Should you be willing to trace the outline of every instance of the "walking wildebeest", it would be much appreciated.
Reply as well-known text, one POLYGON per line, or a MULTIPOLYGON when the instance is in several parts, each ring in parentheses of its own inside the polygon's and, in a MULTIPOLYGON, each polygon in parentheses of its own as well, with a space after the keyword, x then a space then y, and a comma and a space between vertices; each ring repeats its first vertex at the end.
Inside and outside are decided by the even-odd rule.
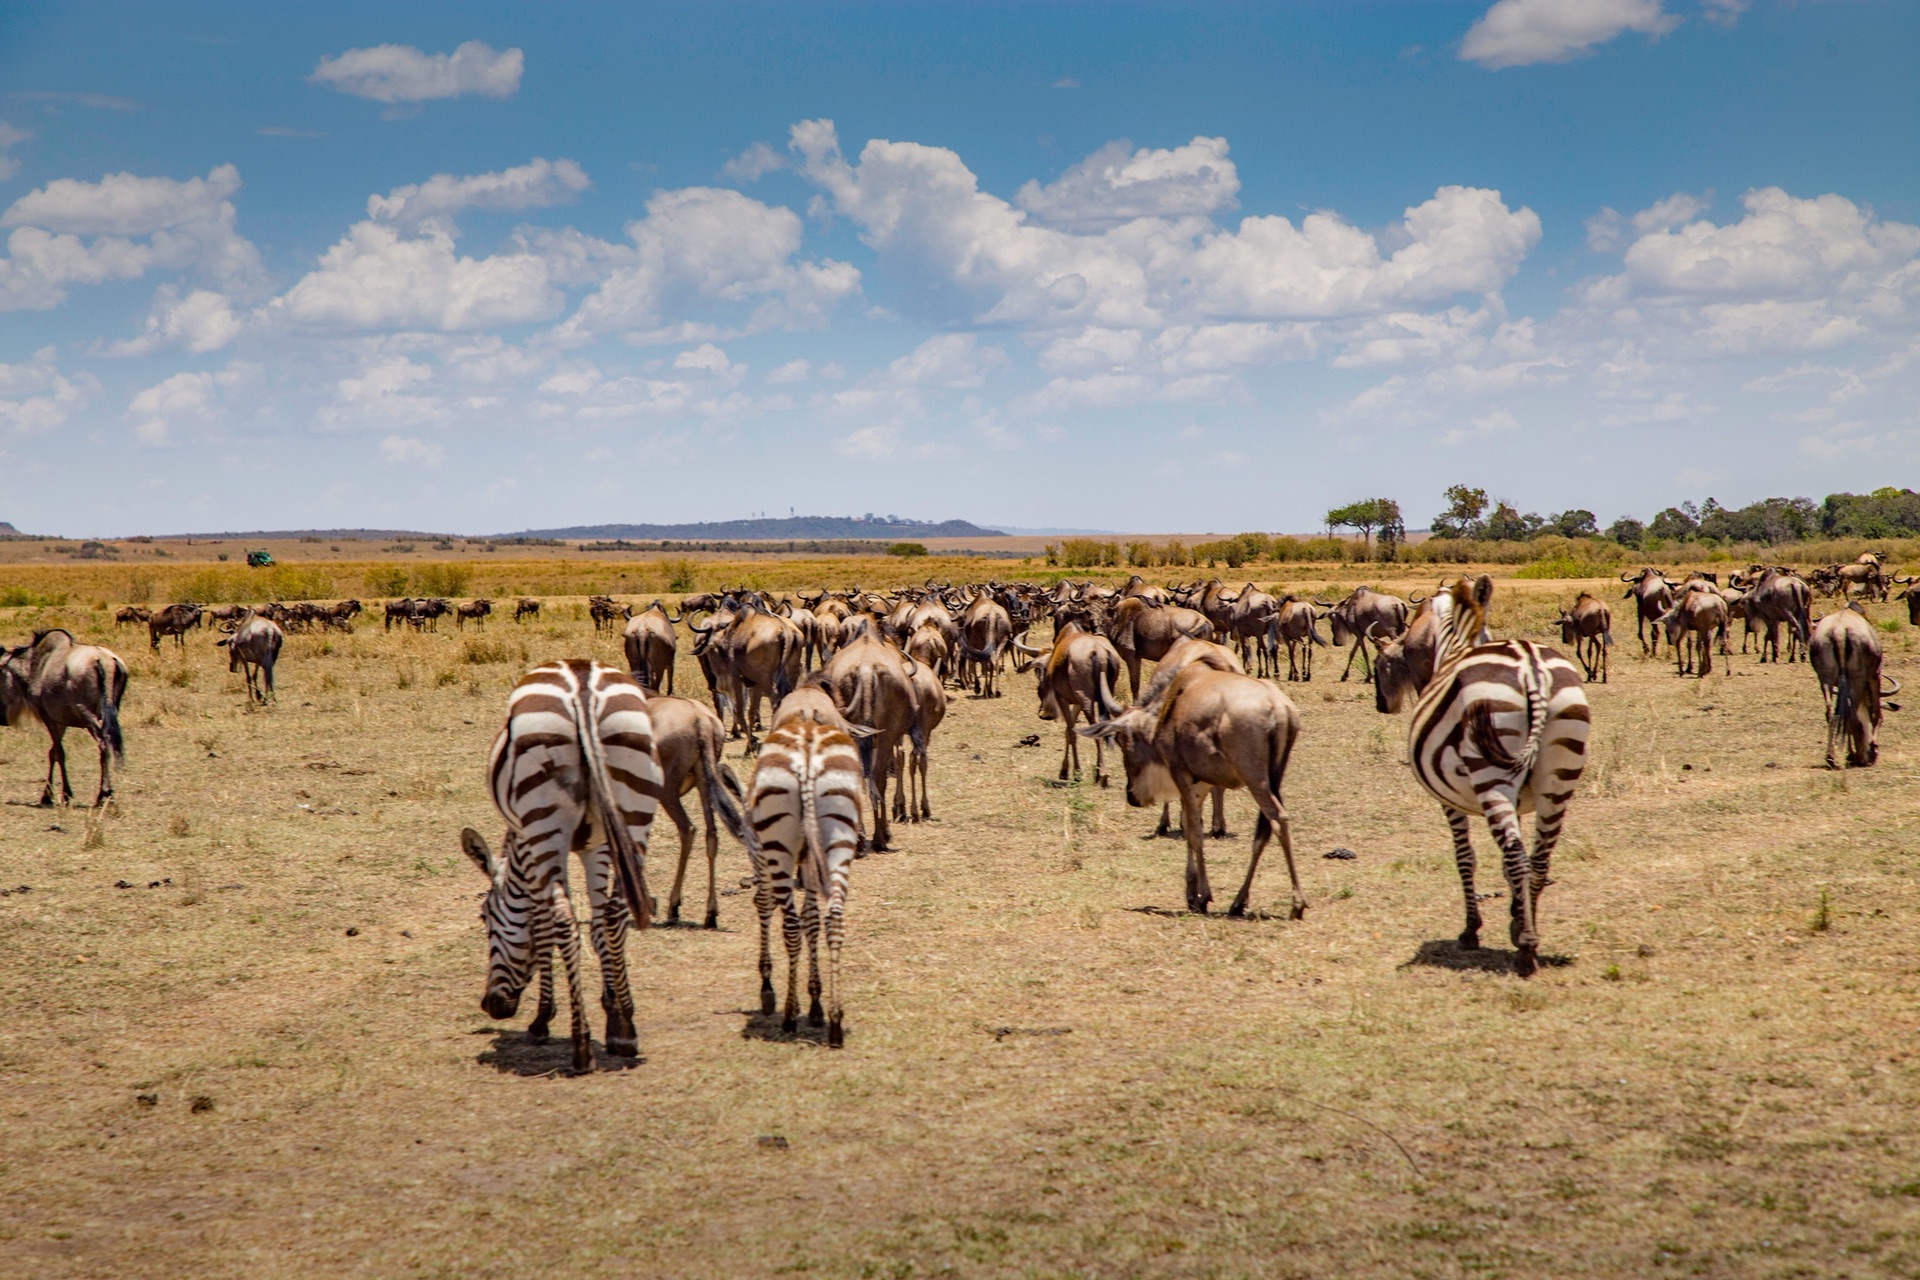
POLYGON ((0 661, 0 726, 24 726, 25 719, 37 719, 49 734, 48 769, 41 805, 53 805, 53 773, 58 766, 64 803, 72 799, 63 739, 68 727, 86 731, 98 745, 100 774, 96 808, 113 795, 108 760, 122 761, 125 749, 117 710, 129 680, 126 665, 116 654, 104 647, 76 644, 68 631, 56 628, 35 633, 30 644, 6 650, 0 661))

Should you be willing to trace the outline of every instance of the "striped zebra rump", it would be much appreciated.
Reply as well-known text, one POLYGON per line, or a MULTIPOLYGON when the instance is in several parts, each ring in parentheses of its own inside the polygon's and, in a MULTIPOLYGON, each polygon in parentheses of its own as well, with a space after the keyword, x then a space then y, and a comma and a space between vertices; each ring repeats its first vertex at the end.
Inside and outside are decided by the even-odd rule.
POLYGON ((748 804, 748 846, 755 873, 755 903, 760 919, 761 1013, 772 1014, 774 1001, 770 932, 774 910, 781 912, 789 965, 784 1030, 795 1031, 798 1018, 798 959, 803 940, 809 952, 809 1023, 823 1023, 818 945, 823 933, 829 954, 827 1026, 830 1046, 842 1041, 842 1009, 839 974, 848 873, 864 830, 863 803, 867 785, 858 749, 852 737, 834 725, 802 716, 776 722, 761 746, 748 804))
POLYGON ((576 1070, 591 1069, 568 867, 570 853, 579 853, 586 874, 594 946, 600 957, 610 1050, 618 1054, 637 1053, 623 946, 628 923, 647 928, 653 911, 643 865, 650 830, 663 788, 644 691, 626 673, 583 660, 567 660, 530 669, 509 695, 506 721, 493 743, 488 762, 489 791, 508 829, 497 865, 476 834, 462 843, 494 881, 483 915, 488 924, 490 960, 486 1010, 495 1017, 510 1017, 536 963, 543 965, 543 1005, 534 1029, 541 1032, 552 1007, 545 966, 556 949, 566 967, 573 1017, 576 1070))

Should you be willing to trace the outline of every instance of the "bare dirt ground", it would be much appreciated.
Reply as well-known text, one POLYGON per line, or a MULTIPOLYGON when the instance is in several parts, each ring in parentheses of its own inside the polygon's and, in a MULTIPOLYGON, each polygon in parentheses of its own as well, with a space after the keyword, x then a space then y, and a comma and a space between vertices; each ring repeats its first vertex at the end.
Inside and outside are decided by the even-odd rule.
MULTIPOLYGON (((1596 744, 1544 902, 1543 947, 1559 961, 1522 983, 1504 949, 1458 954, 1460 907, 1444 818, 1401 765, 1405 728, 1324 660, 1312 685, 1289 685, 1305 727, 1287 782, 1308 916, 1290 923, 1277 846, 1259 872, 1252 920, 1182 914, 1181 851, 1116 789, 1054 785, 1060 731, 1037 720, 1030 676, 997 701, 957 697, 933 747, 933 823, 898 829, 899 850, 854 864, 847 959, 848 1047, 782 1039, 755 1016, 754 926, 741 847, 723 841, 721 930, 655 929, 632 945, 643 1061, 568 1079, 564 1039, 540 1045, 482 1015, 481 879, 456 847, 462 824, 498 832, 480 772, 507 686, 528 661, 585 653, 616 662, 617 641, 592 631, 574 602, 523 628, 495 619, 484 632, 290 637, 276 707, 254 712, 206 632, 153 656, 127 631, 129 760, 110 816, 36 808, 44 757, 39 730, 0 732, 0 889, 0 959, 0 1272, 28 1277, 645 1275, 650 1276, 1908 1276, 1920 1274, 1920 929, 1912 711, 1890 716, 1876 769, 1828 772, 1812 673, 1735 654, 1702 682, 1640 657, 1627 621, 1609 685, 1592 687, 1596 744)), ((1507 582, 1497 621, 1531 635, 1578 584, 1507 582)), ((1243 870, 1253 810, 1241 796, 1208 854, 1221 902, 1243 870)), ((1914 678, 1913 631, 1887 635, 1893 674, 1914 678)), ((58 611, 0 611, 9 644, 58 611)), ((670 826, 653 847, 655 887, 675 845, 670 826)), ((92 796, 91 750, 80 748, 75 791, 92 796)), ((1503 889, 1482 830, 1482 890, 1503 889)), ((1489 903, 1488 938, 1504 939, 1501 898, 1489 903)))

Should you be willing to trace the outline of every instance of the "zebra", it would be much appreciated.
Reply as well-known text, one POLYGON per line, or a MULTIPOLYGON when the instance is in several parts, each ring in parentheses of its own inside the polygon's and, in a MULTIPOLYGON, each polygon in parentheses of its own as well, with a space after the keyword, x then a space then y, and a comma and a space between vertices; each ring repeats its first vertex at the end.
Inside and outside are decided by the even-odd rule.
POLYGON ((775 907, 780 909, 789 964, 783 1031, 795 1032, 798 1019, 798 959, 804 935, 809 955, 809 1025, 823 1022, 818 946, 823 931, 829 954, 826 1021, 830 1048, 843 1046, 840 968, 848 871, 864 833, 862 798, 866 789, 858 749, 844 720, 824 693, 806 687, 785 698, 760 749, 748 804, 747 845, 754 872, 754 900, 760 923, 759 971, 762 1015, 774 1013, 770 927, 775 907), (796 881, 803 894, 803 905, 795 907, 796 881))
POLYGON ((489 971, 481 1008, 492 1018, 512 1017, 537 961, 541 967, 541 1003, 530 1034, 543 1037, 553 1012, 551 955, 557 950, 565 968, 572 1020, 573 1069, 578 1073, 592 1070, 590 1035, 582 993, 579 948, 568 879, 568 852, 580 853, 591 907, 592 942, 600 960, 607 1049, 616 1056, 637 1057, 638 1047, 623 946, 628 925, 644 930, 651 922, 652 906, 643 871, 650 827, 664 791, 644 691, 624 673, 581 658, 536 665, 509 693, 506 721, 492 745, 487 766, 488 788, 508 828, 497 859, 476 831, 463 830, 461 845, 492 882, 482 912, 489 938, 489 971))
POLYGON ((1443 804, 1451 830, 1464 895, 1466 922, 1458 941, 1462 949, 1478 949, 1480 921, 1469 820, 1476 813, 1484 817, 1501 849, 1511 900, 1510 938, 1518 950, 1516 969, 1523 978, 1536 972, 1538 951, 1537 906, 1568 804, 1583 769, 1591 716, 1579 670, 1559 652, 1527 640, 1485 643, 1485 620, 1494 585, 1484 574, 1470 584, 1462 576, 1433 597, 1443 627, 1432 676, 1415 703, 1409 736, 1409 761, 1419 781, 1443 804), (1529 861, 1517 815, 1530 809, 1536 814, 1534 848, 1529 861))

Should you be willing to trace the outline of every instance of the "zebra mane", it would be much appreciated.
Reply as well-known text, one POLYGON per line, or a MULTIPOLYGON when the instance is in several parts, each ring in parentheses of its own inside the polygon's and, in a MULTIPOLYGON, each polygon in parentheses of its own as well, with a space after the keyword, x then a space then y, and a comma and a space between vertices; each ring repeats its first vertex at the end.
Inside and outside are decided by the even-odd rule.
POLYGON ((1441 618, 1442 634, 1435 658, 1435 673, 1449 666, 1468 650, 1481 643, 1486 631, 1485 620, 1493 584, 1488 576, 1482 575, 1471 583, 1464 575, 1441 588, 1433 598, 1435 612, 1441 618))

